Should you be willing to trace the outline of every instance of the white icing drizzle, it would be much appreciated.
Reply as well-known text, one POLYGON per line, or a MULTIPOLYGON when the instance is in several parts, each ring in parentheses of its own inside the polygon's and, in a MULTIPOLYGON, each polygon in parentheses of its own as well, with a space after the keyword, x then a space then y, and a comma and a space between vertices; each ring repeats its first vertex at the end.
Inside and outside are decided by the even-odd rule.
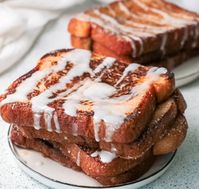
MULTIPOLYGON (((78 19, 82 19, 88 21, 90 21, 112 32, 117 34, 126 40, 130 42, 132 49, 132 56, 135 57, 142 54, 144 47, 143 38, 150 37, 155 37, 156 34, 165 34, 162 39, 161 49, 164 55, 165 53, 165 44, 166 46, 168 36, 165 33, 176 28, 186 28, 183 37, 181 44, 183 47, 188 38, 188 34, 187 25, 193 24, 198 25, 197 21, 194 18, 184 15, 181 17, 176 13, 172 12, 172 14, 164 10, 157 9, 147 5, 143 2, 139 0, 135 0, 133 3, 137 4, 140 7, 145 10, 149 10, 161 16, 162 18, 158 17, 154 15, 148 15, 144 13, 141 15, 134 14, 124 5, 122 1, 118 2, 119 9, 126 14, 139 19, 142 17, 146 20, 152 20, 157 23, 166 24, 166 26, 160 27, 131 20, 125 20, 125 23, 130 24, 130 26, 125 25, 118 22, 118 20, 113 17, 101 12, 97 10, 92 11, 99 17, 95 17, 88 15, 84 14, 79 16, 78 19), (138 53, 135 43, 136 40, 140 45, 140 49, 138 53)), ((112 9, 108 6, 109 10, 111 11, 112 15, 117 16, 114 9, 112 9)), ((196 30, 198 34, 199 33, 197 28, 196 30)))
MULTIPOLYGON (((127 33, 131 34, 135 34, 130 36, 133 40, 135 36, 135 40, 137 40, 138 37, 150 37, 154 36, 153 34, 142 31, 137 28, 128 27, 128 26, 120 24, 117 20, 110 16, 106 14, 102 13, 98 10, 95 10, 94 12, 98 17, 99 15, 99 19, 101 19, 105 22, 106 22, 110 23, 114 30, 115 31, 118 33, 119 32, 129 34, 127 33)), ((105 25, 104 27, 106 27, 105 25)))
POLYGON ((161 74, 165 74, 169 71, 165 68, 161 67, 153 67, 149 69, 147 73, 147 76, 160 76, 161 74))
POLYGON ((130 27, 123 25, 120 24, 117 20, 110 16, 102 13, 97 10, 94 11, 94 12, 98 17, 99 18, 95 17, 95 18, 88 15, 81 15, 81 19, 85 20, 90 21, 114 33, 119 34, 124 38, 130 42, 132 49, 133 53, 132 56, 134 57, 136 56, 136 52, 135 43, 134 41, 138 41, 138 42, 140 45, 140 51, 139 53, 141 54, 143 50, 143 42, 142 38, 150 37, 154 37, 155 36, 151 33, 148 33, 139 29, 130 27))
POLYGON ((134 87, 132 88, 131 92, 132 96, 138 96, 139 95, 141 91, 146 91, 146 88, 147 90, 150 86, 152 82, 152 77, 151 80, 148 80, 142 83, 138 84, 134 87))
POLYGON ((160 48, 160 49, 162 52, 164 56, 166 52, 165 50, 168 38, 168 34, 166 33, 165 33, 162 38, 162 42, 160 48))
POLYGON ((44 116, 45 124, 47 127, 47 131, 51 132, 52 130, 51 124, 52 116, 53 108, 51 113, 49 110, 48 112, 44 112, 44 116))
POLYGON ((100 64, 95 68, 94 72, 95 74, 101 72, 104 68, 108 68, 107 69, 111 67, 115 61, 116 59, 115 58, 107 57, 106 57, 101 64, 100 64))
POLYGON ((37 130, 41 129, 40 128, 40 119, 41 115, 40 114, 36 114, 36 112, 33 118, 34 118, 34 128, 37 130))
POLYGON ((80 101, 79 100, 71 99, 66 101, 65 101, 63 105, 64 110, 65 114, 72 116, 76 116, 77 107, 80 103, 80 101))
POLYGON ((137 69, 138 69, 140 65, 135 63, 131 63, 133 64, 129 64, 125 69, 122 75, 115 85, 116 86, 123 81, 123 80, 129 73, 133 72, 137 69))
POLYGON ((63 105, 63 107, 65 111, 68 115, 75 116, 78 110, 81 110, 90 111, 86 109, 88 108, 82 104, 80 104, 80 98, 82 102, 83 100, 91 101, 93 102, 93 106, 94 116, 93 115, 94 123, 94 132, 96 141, 99 141, 99 137, 98 135, 100 122, 103 120, 108 123, 112 124, 116 122, 120 120, 120 124, 122 122, 123 118, 119 118, 119 120, 118 119, 118 115, 115 114, 111 104, 110 105, 110 107, 107 107, 107 103, 111 103, 110 102, 109 96, 111 96, 116 90, 115 88, 105 83, 100 82, 95 80, 95 82, 89 79, 85 81, 84 85, 80 87, 74 92, 69 95, 65 98, 65 102, 63 105))
POLYGON ((97 151, 93 153, 92 152, 91 157, 99 157, 100 161, 104 163, 110 163, 111 162, 117 157, 115 153, 111 152, 113 153, 106 151, 97 151))
POLYGON ((131 13, 128 8, 124 5, 122 1, 121 0, 118 4, 120 9, 121 10, 128 15, 131 14, 131 13))
MULTIPOLYGON (((67 73, 67 75, 61 78, 58 83, 48 88, 48 89, 37 96, 33 97, 30 101, 32 104, 32 109, 34 117, 34 125, 35 129, 40 129, 40 116, 44 113, 45 122, 48 130, 51 131, 52 129, 51 122, 54 109, 48 106, 48 102, 49 103, 55 100, 56 99, 49 99, 50 95, 51 97, 54 91, 55 92, 59 90, 64 88, 66 84, 70 82, 73 78, 77 76, 81 76, 83 73, 88 72, 92 75, 92 71, 90 67, 89 67, 91 52, 85 50, 75 49, 68 52, 58 61, 56 65, 51 66, 51 67, 40 70, 32 74, 32 76, 28 78, 21 83, 19 85, 16 89, 16 92, 7 96, 7 98, 2 101, 0 105, 2 106, 6 103, 10 103, 18 101, 22 102, 26 102, 28 99, 27 100, 27 95, 31 92, 40 80, 52 73, 53 73, 64 70, 65 67, 68 62, 71 62, 76 65, 67 73)), ((60 130, 58 122, 54 124, 57 126, 56 130, 60 130)), ((56 117, 55 120, 56 122, 56 117)))
POLYGON ((77 154, 76 161, 77 166, 80 166, 80 162, 81 158, 80 160, 81 156, 80 158, 81 153, 80 149, 77 154))
POLYGON ((111 144, 111 152, 117 152, 117 150, 114 144, 112 142, 111 144))
MULTIPOLYGON (((19 85, 16 89, 15 93, 13 94, 7 95, 6 99, 3 100, 0 104, 0 106, 4 105, 6 103, 11 103, 16 101, 25 102, 27 101, 27 96, 42 78, 44 78, 50 74, 53 73, 60 71, 61 71, 65 68, 67 59, 67 56, 65 57, 64 55, 57 63, 57 64, 45 69, 34 72, 31 76, 21 83, 19 85)), ((69 52, 65 55, 68 55, 68 53, 72 53, 70 52, 69 52)))
MULTIPOLYGON (((125 23, 129 24, 133 27, 137 27, 137 29, 141 29, 145 31, 146 32, 158 34, 162 33, 166 31, 168 31, 168 26, 167 28, 154 26, 155 25, 145 24, 144 24, 140 22, 136 22, 132 20, 125 20, 125 23)), ((130 15, 131 17, 140 19, 140 15, 141 17, 142 15, 131 14, 134 12, 130 12, 128 8, 124 5, 122 1, 118 3, 119 5, 120 10, 124 12, 125 14, 129 16, 130 15)), ((147 15, 143 13, 143 14, 146 20, 148 18, 146 17, 151 17, 152 20, 152 17, 154 22, 154 19, 157 19, 153 16, 147 15)), ((159 23, 159 20, 155 21, 158 23, 159 23)))
MULTIPOLYGON (((158 80, 160 75, 168 71, 164 68, 156 68, 152 67, 146 74, 147 79, 142 81, 143 83, 132 88, 132 90, 130 94, 119 97, 114 97, 110 98, 117 90, 116 88, 95 78, 95 73, 103 72, 103 67, 110 68, 116 59, 106 58, 93 72, 89 65, 91 57, 90 51, 75 49, 65 54, 57 64, 44 70, 37 71, 37 72, 32 75, 33 77, 28 78, 21 83, 16 89, 15 93, 7 96, 4 103, 13 102, 13 99, 18 102, 23 101, 28 101, 27 96, 37 84, 42 77, 40 75, 44 77, 48 75, 49 73, 63 70, 69 61, 73 65, 66 75, 62 76, 57 83, 51 86, 46 90, 42 92, 37 96, 33 97, 30 101, 34 117, 34 125, 35 129, 40 129, 40 123, 41 115, 44 115, 46 125, 48 132, 53 130, 51 123, 54 122, 56 132, 60 133, 60 127, 58 118, 55 109, 49 106, 48 104, 58 99, 65 100, 62 106, 66 114, 70 116, 76 116, 78 111, 89 112, 93 111, 94 133, 96 141, 104 140, 108 142, 112 141, 112 137, 115 131, 120 128, 121 125, 129 112, 133 112, 141 101, 142 103, 143 96, 151 85, 153 81, 158 80), (59 93, 55 98, 49 98, 53 94, 60 90, 66 89, 66 84, 70 83, 75 76, 81 76, 84 72, 90 73, 90 77, 80 81, 71 88, 59 93), (100 125, 104 122, 106 129, 104 138, 100 138, 99 135, 100 125), (19 89, 22 87, 25 89, 20 92, 19 89), (37 78, 38 74, 39 72, 39 79, 37 78), (33 84, 29 82, 32 80, 33 84), (87 102, 89 103, 82 103, 87 102)), ((131 64, 127 66, 117 84, 118 84, 130 73, 134 72, 139 66, 138 64, 131 64)), ((74 137, 78 135, 78 125, 74 124, 72 128, 74 137)))
POLYGON ((58 117, 56 112, 55 111, 53 117, 55 126, 55 130, 57 133, 61 133, 60 125, 59 122, 58 117))
MULTIPOLYGON (((45 91, 37 96, 33 97, 31 100, 32 106, 32 110, 33 112, 38 114, 44 112, 45 117, 45 121, 47 125, 49 132, 52 128, 51 124, 52 114, 54 110, 54 109, 49 107, 48 104, 56 99, 51 99, 48 97, 52 96, 53 92, 55 92, 64 88, 65 88, 66 84, 70 82, 74 77, 79 76, 86 72, 92 73, 91 69, 89 66, 91 53, 90 52, 85 50, 76 49, 66 53, 65 58, 65 62, 71 62, 75 65, 68 72, 66 76, 60 78, 58 82, 54 85, 50 87, 45 91)), ((38 126, 34 125, 36 126, 34 127, 40 127, 38 126)), ((58 130, 60 129, 59 127, 58 130)))
MULTIPOLYGON (((95 141, 99 142, 100 140, 99 136, 99 132, 100 124, 98 123, 94 123, 94 133, 95 141)), ((101 121, 101 120, 100 119, 100 121, 101 121)))

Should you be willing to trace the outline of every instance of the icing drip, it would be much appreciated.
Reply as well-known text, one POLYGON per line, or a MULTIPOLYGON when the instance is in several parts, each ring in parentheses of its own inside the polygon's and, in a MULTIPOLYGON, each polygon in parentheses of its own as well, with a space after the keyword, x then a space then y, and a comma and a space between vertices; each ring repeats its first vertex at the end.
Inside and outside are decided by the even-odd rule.
POLYGON ((97 66, 94 71, 95 74, 101 72, 104 68, 108 68, 107 69, 111 67, 115 61, 117 59, 114 58, 108 57, 104 59, 102 63, 97 66))
MULTIPOLYGON (((51 122, 54 109, 48 106, 49 103, 55 100, 56 99, 52 99, 48 98, 55 92, 64 88, 65 88, 66 84, 70 82, 74 77, 79 76, 86 72, 92 74, 92 71, 90 67, 89 67, 91 52, 85 50, 75 49, 66 53, 57 63, 57 64, 43 70, 40 70, 32 74, 32 76, 23 81, 16 89, 16 92, 13 94, 7 95, 7 98, 2 101, 0 105, 4 105, 6 103, 16 102, 17 101, 24 102, 28 101, 27 96, 34 88, 40 80, 52 73, 55 73, 64 70, 65 67, 68 62, 70 62, 74 63, 74 67, 68 72, 66 76, 60 78, 57 84, 54 85, 49 87, 48 89, 37 96, 34 97, 30 100, 32 104, 32 109, 34 117, 34 125, 35 129, 40 129, 40 117, 44 112, 44 117, 45 121, 48 131, 52 130, 51 122)), ((56 130, 60 130, 58 122, 54 124, 57 126, 56 130)), ((56 122, 56 117, 55 120, 56 122)))
POLYGON ((113 110, 113 105, 108 107, 107 104, 110 103, 109 95, 110 97, 116 90, 115 88, 105 83, 104 83, 97 81, 93 81, 89 79, 85 81, 84 85, 80 87, 73 93, 72 93, 65 98, 65 102, 63 105, 63 107, 65 111, 68 115, 75 116, 77 111, 79 110, 90 111, 86 105, 80 103, 80 98, 82 102, 83 101, 88 101, 93 102, 93 106, 94 116, 93 115, 94 123, 94 129, 95 137, 96 141, 99 141, 99 137, 98 135, 100 122, 103 120, 108 123, 112 124, 118 121, 119 121, 120 124, 123 120, 122 116, 120 117, 116 114, 117 110, 113 110))
POLYGON ((131 13, 127 7, 123 4, 124 3, 120 1, 118 4, 120 9, 121 10, 128 15, 131 14, 131 13))
POLYGON ((111 152, 117 152, 117 150, 114 145, 115 144, 111 144, 111 152))
MULTIPOLYGON (((82 19, 96 24, 107 30, 116 34, 126 40, 130 42, 132 49, 132 57, 136 57, 142 54, 144 50, 144 45, 143 40, 147 37, 154 37, 158 34, 164 34, 162 41, 161 48, 163 55, 166 53, 165 48, 167 41, 168 36, 165 33, 174 29, 175 28, 185 28, 185 30, 181 44, 182 48, 189 37, 189 33, 187 29, 187 25, 197 25, 197 20, 188 16, 183 15, 183 18, 174 12, 170 13, 165 10, 161 10, 148 5, 143 2, 139 0, 135 0, 134 3, 141 8, 146 11, 150 10, 151 11, 160 16, 152 15, 148 15, 144 13, 138 16, 137 14, 130 11, 126 5, 122 1, 118 3, 118 8, 125 14, 134 18, 147 20, 151 20, 156 23, 160 23, 164 26, 160 27, 156 26, 149 23, 148 24, 127 19, 121 24, 118 20, 114 18, 117 17, 115 10, 108 6, 110 13, 115 16, 113 17, 101 12, 98 10, 93 11, 97 17, 84 14, 79 16, 78 19, 82 19), (138 52, 136 45, 136 41, 140 46, 139 50, 138 52)), ((197 26, 196 32, 199 33, 197 26)))
POLYGON ((37 130, 41 129, 40 128, 40 116, 41 118, 40 114, 35 114, 33 118, 34 118, 34 128, 37 130))
POLYGON ((52 130, 51 124, 52 116, 53 108, 51 112, 44 112, 45 125, 47 126, 47 131, 51 132, 52 130))
POLYGON ((125 69, 121 77, 117 82, 115 85, 116 86, 123 81, 123 80, 129 73, 133 72, 137 69, 138 69, 140 65, 135 63, 131 63, 133 64, 129 64, 125 69))
MULTIPOLYGON (((75 49, 67 53, 54 65, 49 68, 35 72, 31 77, 25 80, 16 88, 16 92, 7 96, 3 103, 15 102, 26 101, 30 102, 32 105, 32 110, 34 117, 34 125, 35 129, 40 129, 40 123, 41 115, 44 115, 44 119, 46 124, 46 128, 49 132, 53 130, 51 123, 54 122, 55 130, 57 133, 61 132, 59 122, 58 116, 54 108, 49 106, 50 103, 56 100, 63 100, 62 108, 67 115, 72 116, 76 116, 78 111, 89 112, 93 112, 93 129, 96 141, 104 140, 108 142, 112 141, 112 137, 115 131, 120 128, 121 125, 129 112, 133 112, 137 108, 137 104, 142 103, 143 96, 152 84, 152 82, 158 80, 160 75, 168 72, 165 68, 161 68, 153 67, 149 69, 146 75, 148 78, 141 83, 132 88, 129 94, 118 97, 113 97, 111 96, 117 92, 116 88, 106 83, 101 82, 98 78, 96 79, 95 73, 103 73, 103 68, 110 68, 115 61, 113 58, 105 58, 100 65, 99 64, 93 72, 89 65, 91 57, 90 51, 75 49), (73 65, 66 75, 63 75, 56 84, 49 86, 50 87, 30 100, 27 99, 27 95, 33 90, 39 81, 49 74, 63 70, 69 62, 73 65), (67 89, 66 84, 68 84, 77 76, 81 76, 85 73, 89 73, 91 77, 80 81, 78 83, 74 84, 72 88, 67 89), (106 127, 104 139, 99 137, 100 125, 104 123, 106 127), (50 98, 53 94, 57 94, 57 96, 50 98)), ((115 86, 121 83, 129 73, 133 73, 140 66, 137 64, 129 64, 124 70, 120 78, 115 86)), ((75 123, 72 128, 73 135, 78 136, 78 125, 75 123)))
POLYGON ((160 48, 160 50, 161 50, 163 55, 165 55, 166 51, 165 50, 168 38, 168 34, 166 32, 163 36, 162 41, 160 48))
POLYGON ((77 166, 80 166, 80 156, 81 154, 80 149, 77 154, 76 162, 77 166))
POLYGON ((61 131, 58 118, 56 111, 53 116, 54 120, 55 127, 55 131, 58 133, 61 133, 61 131))
POLYGON ((104 163, 110 163, 111 162, 117 157, 115 153, 113 153, 106 151, 97 151, 93 153, 92 152, 91 157, 99 157, 100 161, 104 163))
MULTIPOLYGON (((80 76, 84 73, 87 72, 91 73, 91 70, 89 66, 91 53, 89 51, 76 49, 69 52, 65 55, 64 60, 66 62, 62 62, 62 64, 66 65, 67 62, 71 62, 75 64, 74 65, 69 71, 66 76, 60 78, 58 82, 54 85, 50 87, 45 91, 37 96, 33 97, 31 100, 32 106, 32 110, 33 112, 38 114, 44 112, 45 120, 49 132, 52 128, 51 124, 52 114, 54 110, 54 109, 49 107, 48 104, 56 99, 52 99, 48 98, 53 95, 52 94, 61 89, 65 88, 66 84, 71 82, 71 80, 75 77, 80 76)), ((60 64, 60 62, 57 63, 60 64)), ((34 126, 37 127, 39 126, 34 126)), ((60 129, 59 127, 58 130, 60 129)))
POLYGON ((165 68, 161 67, 153 67, 149 69, 147 73, 147 76, 160 76, 161 74, 165 74, 169 71, 165 68))

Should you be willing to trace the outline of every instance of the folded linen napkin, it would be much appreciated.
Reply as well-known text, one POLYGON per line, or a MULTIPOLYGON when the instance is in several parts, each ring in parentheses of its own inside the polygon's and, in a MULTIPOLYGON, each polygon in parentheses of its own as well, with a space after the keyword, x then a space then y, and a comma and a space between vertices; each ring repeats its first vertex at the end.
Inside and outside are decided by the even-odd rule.
POLYGON ((66 0, 21 0, 0 0, 0 21, 1 25, 0 30, 0 73, 1 73, 10 67, 23 57, 27 52, 30 48, 36 39, 41 33, 46 24, 50 21, 57 18, 68 8, 74 5, 82 2, 84 0, 72 0, 74 1, 66 0))

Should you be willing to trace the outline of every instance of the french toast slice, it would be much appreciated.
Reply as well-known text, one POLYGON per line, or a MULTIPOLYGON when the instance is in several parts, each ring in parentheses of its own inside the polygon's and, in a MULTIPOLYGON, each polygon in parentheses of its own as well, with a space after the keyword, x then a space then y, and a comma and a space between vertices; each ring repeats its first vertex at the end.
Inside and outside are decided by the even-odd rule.
MULTIPOLYGON (((141 157, 151 148, 157 143, 161 143, 161 139, 163 139, 168 133, 179 125, 179 121, 183 123, 178 131, 179 133, 176 137, 170 134, 170 138, 167 140, 171 140, 169 143, 171 144, 167 149, 168 153, 172 151, 178 147, 182 142, 186 135, 187 124, 183 115, 185 108, 186 108, 184 100, 178 91, 176 91, 173 97, 158 106, 155 111, 153 117, 151 121, 148 125, 146 129, 134 142, 122 144, 118 143, 109 143, 102 141, 95 143, 95 141, 88 140, 86 137, 85 139, 78 137, 70 136, 63 134, 59 134, 55 132, 50 132, 43 130, 36 130, 30 127, 18 127, 21 133, 27 138, 36 138, 41 139, 48 140, 60 143, 65 146, 75 143, 81 146, 85 146, 93 150, 103 150, 107 151, 112 152, 123 158, 130 159, 136 159, 141 157), (178 143, 176 143, 174 138, 179 138, 178 143), (185 130, 181 130, 182 127, 185 130), (173 145, 172 144, 176 144, 172 146, 173 145)), ((160 156, 161 151, 159 151, 160 156)))
POLYGON ((163 56, 176 53, 183 49, 190 49, 199 47, 199 15, 179 7, 163 0, 140 0, 142 1, 134 0, 123 0, 114 2, 106 6, 86 11, 85 13, 78 15, 69 22, 68 29, 72 36, 89 39, 101 44, 118 56, 130 56, 134 58, 142 56, 144 54, 161 50, 163 56))
POLYGON ((166 154, 170 152, 174 151, 181 145, 184 140, 185 139, 188 127, 188 125, 186 120, 183 115, 179 115, 175 123, 162 139, 156 142, 153 148, 153 151, 154 155, 160 155, 166 154))
MULTIPOLYGON (((76 163, 69 159, 69 157, 64 155, 60 150, 53 147, 53 149, 49 142, 43 141, 39 141, 36 139, 27 139, 25 138, 17 132, 12 130, 12 135, 11 135, 13 143, 18 146, 27 149, 31 149, 39 152, 46 157, 58 162, 67 167, 69 167, 77 171, 82 171, 81 168, 76 165, 76 163)), ((143 175, 152 165, 154 161, 154 157, 152 153, 148 153, 142 161, 137 165, 131 169, 125 172, 118 175, 112 176, 91 176, 95 179, 100 183, 104 185, 115 185, 124 183, 135 180, 136 179, 143 175)))
MULTIPOLYGON (((140 158, 135 160, 131 160, 123 159, 118 157, 113 153, 105 151, 94 151, 88 148, 74 144, 63 145, 63 144, 53 142, 53 141, 37 139, 38 138, 27 138, 19 131, 17 126, 13 126, 11 133, 11 139, 13 143, 21 147, 29 149, 34 149, 37 151, 41 152, 46 156, 59 162, 63 159, 58 159, 64 155, 67 159, 75 164, 74 169, 78 170, 77 167, 84 172, 89 176, 94 177, 111 177, 119 175, 128 171, 132 169, 142 162, 147 157, 152 156, 152 150, 150 150, 140 158), (56 155, 57 159, 50 155, 57 151, 56 155), (57 155, 59 151, 59 156, 57 155)), ((72 164, 69 162, 70 165, 74 165, 72 164)))
POLYGON ((69 49, 67 50, 60 50, 47 54, 40 59, 38 65, 29 72, 12 83, 5 94, 1 95, 0 100, 0 112, 3 119, 8 122, 21 126, 28 126, 37 129, 46 129, 49 131, 64 132, 76 136, 81 136, 95 139, 97 142, 100 141, 124 143, 128 143, 134 141, 142 132, 146 127, 152 116, 157 104, 167 99, 173 92, 175 88, 173 74, 169 72, 164 68, 148 67, 136 64, 127 64, 120 62, 113 58, 101 56, 102 55, 93 54, 89 51, 80 49, 69 49))
MULTIPOLYGON (((87 38, 81 38, 73 36, 71 36, 71 42, 74 47, 85 49, 92 49, 93 52, 104 55, 104 56, 113 57, 122 62, 126 62, 127 64, 133 62, 135 62, 144 65, 155 65, 160 67, 164 67, 170 70, 172 70, 183 62, 198 55, 199 49, 198 47, 196 48, 185 49, 173 54, 165 56, 161 56, 161 52, 159 49, 158 51, 142 55, 142 56, 134 58, 132 56, 126 55, 117 55, 117 54, 101 44, 97 42, 93 41, 94 42, 86 41, 91 39, 87 38)), ((199 45, 199 40, 198 43, 199 45)))

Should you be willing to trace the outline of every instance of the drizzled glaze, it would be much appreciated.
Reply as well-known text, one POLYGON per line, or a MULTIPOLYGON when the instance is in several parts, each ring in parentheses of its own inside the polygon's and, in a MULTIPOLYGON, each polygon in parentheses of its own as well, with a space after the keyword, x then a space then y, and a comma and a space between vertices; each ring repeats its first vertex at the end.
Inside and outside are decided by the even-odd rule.
POLYGON ((167 45, 168 39, 168 32, 174 29, 180 28, 184 28, 184 33, 182 38, 181 47, 182 49, 188 38, 189 34, 187 27, 189 25, 196 25, 194 34, 196 38, 199 34, 199 30, 198 23, 199 19, 186 16, 180 17, 178 14, 174 13, 171 14, 165 10, 161 10, 152 6, 150 6, 143 2, 139 0, 134 0, 133 3, 137 6, 146 11, 150 11, 156 14, 152 15, 142 12, 141 16, 137 14, 132 11, 125 5, 123 1, 118 1, 118 6, 119 10, 129 17, 136 18, 139 20, 143 19, 144 20, 151 20, 158 24, 160 23, 166 26, 159 27, 149 23, 147 24, 140 22, 134 21, 131 19, 127 19, 123 22, 121 22, 117 19, 117 14, 114 8, 113 10, 110 6, 106 6, 110 12, 112 16, 106 14, 99 11, 99 9, 95 9, 91 11, 95 16, 91 15, 87 13, 79 15, 77 18, 80 20, 88 21, 92 23, 96 24, 108 31, 112 32, 126 40, 130 42, 132 49, 132 57, 136 57, 142 54, 144 50, 144 42, 143 42, 145 38, 154 38, 158 34, 162 34, 162 39, 160 49, 164 55, 166 52, 165 50, 167 45), (139 43, 139 52, 136 46, 136 42, 139 43))
POLYGON ((114 152, 102 151, 97 151, 93 153, 92 152, 91 157, 99 157, 100 161, 104 163, 109 163, 113 161, 116 157, 116 154, 114 152))
POLYGON ((81 156, 80 158, 81 153, 80 149, 77 154, 76 162, 77 166, 80 166, 80 162, 81 158, 80 160, 81 156))
MULTIPOLYGON (((61 132, 58 115, 54 108, 49 106, 50 103, 60 99, 64 101, 62 107, 65 113, 70 116, 76 116, 78 111, 93 112, 94 135, 96 141, 104 140, 108 142, 112 141, 112 137, 115 131, 120 128, 121 125, 126 117, 128 112, 133 112, 137 102, 141 102, 142 96, 149 88, 154 81, 158 80, 161 75, 167 73, 166 68, 161 68, 153 67, 147 71, 146 76, 147 78, 140 84, 133 87, 129 94, 117 97, 110 97, 118 92, 117 91, 116 85, 120 84, 128 75, 141 67, 139 64, 131 64, 125 68, 119 79, 115 86, 110 86, 112 85, 102 82, 100 78, 106 69, 114 66, 115 59, 111 58, 105 58, 93 71, 90 66, 91 56, 90 51, 75 49, 64 54, 57 63, 49 68, 37 71, 30 77, 22 81, 16 89, 16 92, 12 94, 8 94, 6 98, 1 102, 1 106, 7 103, 16 102, 28 102, 32 104, 32 110, 34 117, 34 125, 35 129, 40 129, 40 122, 41 116, 43 113, 47 131, 52 131, 61 132), (40 80, 48 75, 48 74, 57 72, 65 68, 68 63, 73 64, 72 68, 53 85, 36 96, 29 100, 28 100, 27 96, 35 87, 40 80), (72 88, 66 88, 66 84, 70 83, 76 76, 81 76, 85 73, 89 73, 90 76, 74 84, 72 88), (106 126, 105 137, 100 139, 99 134, 100 126, 103 121, 106 126), (49 98, 56 93, 57 93, 57 96, 53 98, 49 98), (96 77, 96 72, 100 77, 96 77), (83 103, 81 102, 89 102, 89 104, 83 103), (54 123, 54 127, 52 127, 52 123, 54 123), (59 90, 63 91, 58 93, 59 90)), ((78 136, 78 125, 74 124, 72 127, 73 136, 78 136)))

